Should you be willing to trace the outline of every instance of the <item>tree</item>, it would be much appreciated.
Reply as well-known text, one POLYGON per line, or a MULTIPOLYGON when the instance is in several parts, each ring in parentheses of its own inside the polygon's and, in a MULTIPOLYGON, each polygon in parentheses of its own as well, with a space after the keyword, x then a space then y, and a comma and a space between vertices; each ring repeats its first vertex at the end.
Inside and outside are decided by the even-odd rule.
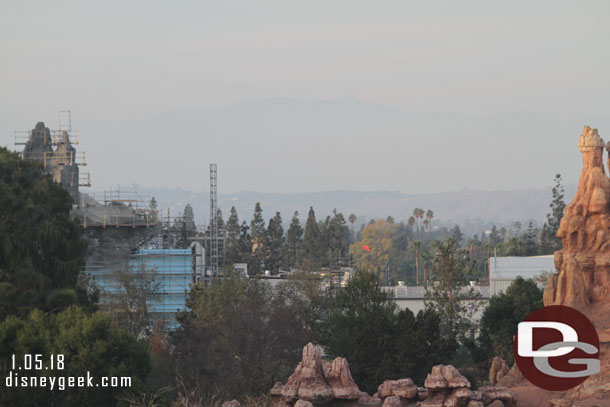
POLYGON ((356 240, 355 232, 354 227, 356 220, 357 222, 357 216, 353 213, 349 215, 348 220, 351 225, 351 237, 352 239, 350 243, 356 240))
POLYGON ((413 229, 416 223, 416 218, 414 216, 410 216, 408 220, 408 226, 412 228, 413 229))
POLYGON ((226 241, 225 258, 226 264, 230 265, 241 262, 242 254, 242 249, 240 246, 240 226, 237 212, 234 206, 231 206, 230 214, 226 226, 226 241))
POLYGON ((533 222, 530 221, 528 227, 526 231, 524 246, 525 254, 527 256, 534 256, 538 254, 539 248, 537 240, 537 233, 534 227, 533 222))
POLYGON ((434 216, 434 212, 433 211, 429 209, 429 211, 428 209, 425 216, 428 221, 428 231, 431 232, 432 228, 432 220, 434 216))
POLYGON ((114 406, 118 404, 117 397, 128 389, 124 387, 105 387, 102 392, 98 387, 69 387, 66 380, 64 391, 58 389, 58 377, 79 376, 87 377, 88 371, 98 385, 102 377, 131 377, 131 390, 143 389, 145 380, 151 368, 150 358, 146 342, 137 342, 134 337, 112 324, 110 317, 99 312, 89 315, 80 308, 72 306, 63 311, 55 314, 45 313, 39 310, 34 310, 25 318, 20 319, 15 316, 9 316, 0 325, 0 373, 3 378, 9 376, 12 364, 12 355, 17 356, 17 365, 22 365, 24 354, 43 354, 43 369, 39 371, 29 370, 27 376, 55 377, 56 384, 53 390, 48 387, 5 387, 5 382, 0 397, 0 405, 29 406, 105 406, 114 406), (59 354, 63 355, 63 369, 58 369, 59 354), (50 364, 50 354, 55 356, 53 369, 50 364))
POLYGON ((326 318, 322 324, 320 341, 329 357, 345 357, 349 362, 352 376, 361 389, 370 393, 375 392, 379 383, 391 377, 410 377, 419 382, 423 381, 433 365, 446 361, 450 355, 447 351, 447 346, 440 333, 440 317, 432 310, 420 311, 416 318, 409 309, 399 311, 390 293, 380 290, 374 274, 360 271, 349 281, 345 288, 338 290, 330 305, 326 318))
POLYGON ((556 236, 559 229, 561 220, 563 216, 565 208, 564 195, 564 188, 561 183, 562 179, 560 174, 555 174, 555 185, 552 190, 552 200, 550 205, 551 211, 547 216, 547 220, 543 227, 541 238, 541 251, 544 253, 552 253, 562 248, 562 241, 556 236))
POLYGON ((389 223, 383 220, 377 220, 376 222, 368 225, 362 231, 362 240, 356 242, 350 246, 350 251, 355 263, 360 270, 367 271, 374 273, 379 269, 384 269, 386 264, 389 260, 392 247, 393 236, 397 226, 389 223), (362 248, 368 245, 368 251, 362 248))
POLYGON ((419 241, 415 241, 413 242, 412 243, 412 247, 413 247, 415 251, 416 277, 416 284, 419 284, 419 274, 420 276, 419 269, 419 257, 420 259, 419 253, 421 246, 421 242, 419 241))
POLYGON ((127 266, 111 268, 106 278, 113 283, 100 290, 105 294, 100 304, 100 309, 109 315, 113 323, 136 338, 147 335, 152 329, 153 325, 152 316, 149 310, 149 305, 155 302, 159 293, 160 283, 157 278, 156 271, 152 269, 147 269, 143 263, 137 267, 127 266))
POLYGON ((338 212, 334 208, 333 214, 328 223, 328 233, 327 231, 328 249, 330 250, 331 256, 342 258, 348 255, 349 245, 349 230, 347 226, 347 223, 342 213, 338 212))
POLYGON ((275 216, 269 221, 267 232, 267 247, 268 257, 266 261, 266 267, 272 272, 277 272, 284 262, 283 257, 284 252, 283 248, 284 244, 284 231, 282 225, 282 220, 280 212, 276 212, 275 216))
POLYGON ((291 221, 291 223, 287 232, 286 240, 287 244, 287 253, 286 260, 288 264, 293 266, 297 264, 298 256, 303 236, 303 229, 300 224, 299 215, 298 211, 295 211, 291 221))
POLYGON ((377 287, 375 274, 366 272, 358 272, 347 284, 345 288, 338 291, 328 312, 328 318, 323 327, 320 342, 330 357, 343 356, 349 361, 351 373, 360 388, 370 393, 388 376, 392 369, 392 361, 396 356, 392 354, 396 348, 388 346, 398 339, 393 335, 396 331, 396 305, 389 294, 377 287))
POLYGON ((521 222, 517 221, 516 220, 513 224, 513 228, 515 233, 515 237, 519 238, 520 237, 520 233, 522 226, 521 222))
POLYGON ((183 378, 185 387, 199 397, 209 400, 214 396, 224 400, 235 398, 244 400, 246 396, 264 395, 276 381, 284 380, 293 370, 300 358, 301 350, 307 339, 305 328, 300 324, 290 300, 286 295, 273 289, 267 282, 254 278, 244 279, 230 273, 222 279, 217 279, 204 288, 198 287, 191 291, 188 303, 189 310, 179 314, 178 319, 181 325, 172 337, 177 368, 183 378))
POLYGON ((331 289, 325 289, 320 278, 317 274, 309 272, 298 272, 290 275, 288 279, 280 283, 277 287, 278 292, 288 300, 294 310, 294 314, 299 322, 299 326, 304 328, 305 332, 303 338, 303 342, 311 342, 318 343, 320 336, 320 331, 330 304, 332 294, 331 289))
POLYGON ((249 274, 254 275, 261 273, 263 270, 265 260, 267 256, 265 244, 267 238, 264 218, 263 218, 261 205, 258 201, 255 206, 254 215, 250 225, 250 239, 252 243, 252 255, 248 266, 249 274))
POLYGON ((71 219, 69 215, 72 208, 72 199, 69 193, 42 171, 40 164, 30 160, 22 160, 17 153, 10 152, 5 148, 0 148, 0 319, 12 314, 27 316, 30 310, 37 308, 47 311, 58 311, 72 304, 79 304, 85 307, 90 307, 91 303, 81 271, 84 267, 87 244, 81 237, 82 230, 78 221, 71 219))
POLYGON ((460 229, 458 225, 457 225, 453 228, 452 232, 451 237, 455 239, 458 246, 459 246, 464 238, 464 236, 460 229))
POLYGON ((510 284, 506 291, 492 297, 484 311, 481 320, 480 335, 478 339, 478 359, 484 363, 487 368, 494 356, 500 356, 510 365, 513 361, 513 337, 517 329, 518 324, 533 311, 543 306, 542 293, 533 280, 525 280, 519 277, 510 284))
POLYGON ((303 259, 313 264, 318 264, 319 260, 319 245, 320 233, 319 226, 316 220, 315 213, 312 206, 310 207, 305 227, 303 241, 301 246, 303 255, 303 259))
POLYGON ((457 344, 465 337, 471 327, 470 318, 478 306, 477 298, 481 295, 476 295, 472 289, 466 289, 468 271, 472 267, 466 251, 458 248, 455 239, 450 238, 444 241, 434 241, 432 247, 436 254, 434 268, 434 283, 431 288, 426 290, 426 306, 435 310, 440 316, 443 336, 457 348, 457 344))

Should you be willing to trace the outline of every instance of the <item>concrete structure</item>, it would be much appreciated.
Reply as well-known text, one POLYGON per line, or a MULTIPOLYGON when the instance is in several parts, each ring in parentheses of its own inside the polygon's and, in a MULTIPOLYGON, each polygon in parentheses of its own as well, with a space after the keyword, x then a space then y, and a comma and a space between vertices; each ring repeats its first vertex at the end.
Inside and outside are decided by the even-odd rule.
MULTIPOLYGON (((382 287, 384 291, 392 293, 399 309, 410 309, 416 316, 419 311, 425 310, 425 303, 426 299, 425 295, 426 291, 425 287, 419 286, 409 286, 400 285, 396 286, 382 287)), ((490 296, 489 287, 485 286, 475 286, 472 287, 474 294, 480 296, 476 301, 467 301, 472 311, 471 320, 477 324, 481 317, 483 312, 489 301, 490 296)), ((464 290, 469 290, 467 286, 464 290)))
POLYGON ((540 289, 544 288, 547 275, 556 273, 553 254, 544 256, 520 257, 490 257, 489 262, 490 294, 495 295, 504 292, 517 277, 521 277, 524 279, 532 279, 536 281, 540 289))

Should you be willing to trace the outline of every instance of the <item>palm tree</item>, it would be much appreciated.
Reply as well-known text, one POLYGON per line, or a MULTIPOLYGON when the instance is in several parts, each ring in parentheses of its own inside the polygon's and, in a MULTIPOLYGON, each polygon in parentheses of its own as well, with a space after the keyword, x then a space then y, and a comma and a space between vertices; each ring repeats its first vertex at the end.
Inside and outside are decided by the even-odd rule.
POLYGON ((427 230, 429 231, 430 221, 428 219, 424 219, 423 222, 423 227, 424 231, 427 230))
POLYGON ((413 225, 414 227, 416 220, 415 222, 415 218, 416 217, 412 216, 408 219, 408 226, 412 228, 413 230, 413 225))
POLYGON ((429 277, 427 273, 427 267, 431 262, 434 258, 433 252, 429 251, 423 251, 421 254, 422 263, 423 267, 423 278, 422 282, 427 288, 429 277))
POLYGON ((429 209, 428 211, 427 209, 426 216, 425 214, 427 220, 429 221, 429 233, 432 229, 432 224, 431 222, 434 215, 433 211, 429 209))
POLYGON ((416 284, 419 284, 419 250, 421 246, 421 242, 419 241, 414 241, 412 244, 413 248, 415 249, 416 271, 416 284))

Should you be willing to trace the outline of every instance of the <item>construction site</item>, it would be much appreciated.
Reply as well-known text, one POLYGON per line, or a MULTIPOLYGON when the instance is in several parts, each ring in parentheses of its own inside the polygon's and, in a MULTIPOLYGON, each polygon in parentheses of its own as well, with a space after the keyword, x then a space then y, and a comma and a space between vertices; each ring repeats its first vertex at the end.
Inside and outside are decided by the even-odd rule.
POLYGON ((137 190, 118 187, 106 190, 101 194, 86 193, 80 189, 91 187, 91 175, 80 168, 86 166, 85 154, 76 150, 75 145, 79 145, 79 132, 72 128, 71 111, 60 111, 57 131, 50 129, 42 122, 38 122, 32 130, 15 132, 14 146, 23 146, 22 158, 38 161, 44 170, 71 195, 73 202, 71 216, 81 223, 88 246, 87 260, 85 270, 91 289, 99 290, 101 301, 114 301, 117 296, 125 295, 126 287, 117 277, 117 271, 126 270, 143 279, 153 276, 157 291, 147 301, 148 311, 152 317, 151 324, 160 320, 168 330, 177 327, 175 315, 186 308, 186 299, 192 284, 222 277, 225 233, 218 220, 217 187, 217 164, 210 164, 210 214, 209 223, 198 230, 195 224, 193 208, 188 203, 183 212, 173 216, 168 211, 165 217, 159 211, 153 198, 139 194, 137 190))

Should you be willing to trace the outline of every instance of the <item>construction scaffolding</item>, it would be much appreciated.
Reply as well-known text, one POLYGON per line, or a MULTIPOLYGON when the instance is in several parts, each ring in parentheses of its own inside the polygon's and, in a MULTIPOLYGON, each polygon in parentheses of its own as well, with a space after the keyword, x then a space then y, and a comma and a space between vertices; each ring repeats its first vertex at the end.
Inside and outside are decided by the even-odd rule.
POLYGON ((54 130, 45 127, 43 122, 37 123, 34 129, 25 131, 14 131, 14 146, 24 146, 21 152, 22 158, 38 161, 42 164, 43 170, 51 175, 53 180, 61 184, 71 195, 76 205, 80 200, 80 194, 79 187, 87 187, 91 185, 89 173, 80 172, 79 167, 86 166, 85 152, 77 152, 73 145, 79 144, 78 130, 72 129, 71 118, 71 111, 59 111, 58 129, 54 130))
POLYGON ((103 228, 110 227, 154 227, 160 225, 158 211, 150 207, 150 198, 139 194, 137 189, 126 189, 119 186, 115 189, 107 190, 103 192, 103 201, 97 201, 94 195, 81 194, 81 201, 79 207, 75 213, 82 221, 83 228, 94 227, 99 227, 103 228))
POLYGON ((219 236, 218 225, 217 187, 217 164, 210 164, 210 221, 209 226, 210 238, 209 242, 210 254, 210 276, 215 277, 219 276, 219 247, 218 240, 219 236))
POLYGON ((199 243, 193 243, 188 249, 167 249, 145 248, 138 249, 128 262, 109 264, 105 262, 88 262, 85 269, 91 286, 100 290, 102 303, 115 301, 120 295, 126 295, 125 287, 118 277, 117 269, 134 274, 134 280, 151 281, 156 288, 155 292, 147 300, 147 307, 151 318, 150 327, 154 326, 154 321, 161 320, 167 329, 172 330, 178 327, 176 313, 187 309, 186 300, 192 284, 200 280, 205 266, 205 251, 199 243))

